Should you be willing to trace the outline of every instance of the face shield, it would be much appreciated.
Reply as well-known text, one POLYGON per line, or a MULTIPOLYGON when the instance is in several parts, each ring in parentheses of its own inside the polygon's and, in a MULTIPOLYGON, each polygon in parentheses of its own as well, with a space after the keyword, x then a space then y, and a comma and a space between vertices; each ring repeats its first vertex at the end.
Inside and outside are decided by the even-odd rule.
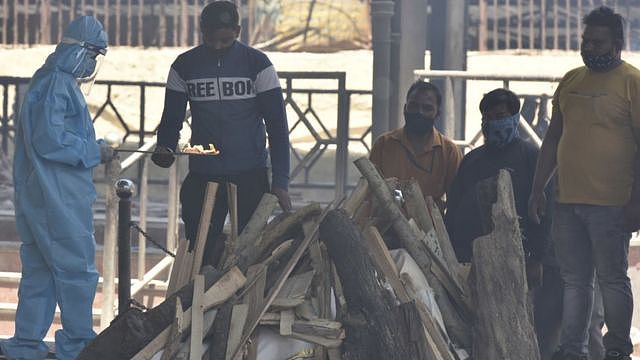
POLYGON ((91 89, 95 81, 96 76, 105 57, 107 49, 90 43, 70 38, 63 38, 62 43, 69 44, 74 44, 80 46, 82 49, 77 56, 78 61, 72 72, 76 77, 79 85, 82 91, 85 95, 89 95, 91 89))

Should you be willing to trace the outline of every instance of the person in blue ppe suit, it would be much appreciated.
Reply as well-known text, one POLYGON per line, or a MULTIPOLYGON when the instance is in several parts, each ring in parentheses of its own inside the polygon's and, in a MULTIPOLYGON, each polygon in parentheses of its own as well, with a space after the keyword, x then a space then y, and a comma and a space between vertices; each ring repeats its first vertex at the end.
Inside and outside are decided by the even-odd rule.
POLYGON ((98 277, 95 265, 95 245, 92 209, 96 194, 92 178, 92 169, 99 164, 113 159, 114 151, 101 140, 96 141, 93 125, 84 97, 80 90, 80 79, 90 79, 95 73, 97 56, 106 54, 107 36, 101 25, 94 17, 84 16, 75 20, 65 29, 62 41, 33 77, 20 112, 15 141, 14 172, 16 223, 22 243, 20 253, 22 265, 22 277, 19 288, 19 300, 13 338, 0 342, 1 351, 10 359, 44 359, 49 351, 43 340, 53 320, 56 304, 61 309, 62 329, 55 332, 55 350, 57 359, 74 359, 84 346, 96 336, 92 328, 92 308, 98 277))

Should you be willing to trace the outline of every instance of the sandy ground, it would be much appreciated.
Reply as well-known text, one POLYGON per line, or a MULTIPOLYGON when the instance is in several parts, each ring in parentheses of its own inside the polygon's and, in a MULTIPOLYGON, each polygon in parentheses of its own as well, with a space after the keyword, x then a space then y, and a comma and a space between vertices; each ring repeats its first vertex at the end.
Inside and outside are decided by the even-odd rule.
MULTIPOLYGON (((475 73, 498 74, 560 76, 570 69, 581 65, 581 59, 576 52, 511 52, 470 53, 468 59, 468 70, 475 73)), ((347 89, 372 89, 372 51, 361 50, 326 54, 298 53, 267 53, 279 71, 345 71, 347 75, 347 89)), ((170 65, 178 54, 186 50, 179 48, 158 49, 152 48, 146 49, 121 47, 110 49, 99 75, 98 79, 160 82, 164 81, 170 65)), ((0 76, 30 77, 53 49, 50 45, 31 48, 0 48, 0 76)), ((502 85, 499 81, 470 81, 467 86, 467 139, 479 130, 479 115, 477 106, 482 94, 502 85)), ((137 128, 139 113, 138 99, 140 95, 138 88, 124 88, 114 87, 112 99, 125 120, 133 129, 137 128)), ((360 133, 370 124, 371 96, 358 96, 352 100, 351 121, 352 135, 360 133)), ((334 133, 336 122, 336 97, 328 95, 315 97, 313 106, 329 129, 334 133)), ((147 94, 147 124, 154 125, 159 121, 162 109, 163 89, 154 89, 147 94)), ((556 84, 548 83, 523 83, 513 82, 510 87, 520 94, 553 94, 556 84)), ((107 111, 106 120, 95 123, 99 135, 118 130, 113 113, 107 111)), ((635 303, 640 305, 640 268, 632 264, 629 273, 633 283, 635 303)), ((94 111, 104 101, 106 92, 104 87, 96 86, 87 100, 94 111)), ((336 81, 300 81, 297 86, 320 88, 336 86, 336 81)), ((294 134, 292 140, 300 144, 308 142, 309 132, 301 131, 294 134)), ((640 53, 626 53, 622 57, 640 68, 640 53)), ((636 306, 633 322, 635 327, 640 327, 640 306, 636 306)), ((295 121, 295 115, 290 113, 290 121, 295 121)), ((298 97, 298 101, 305 103, 306 99, 298 97)), ((352 151, 363 151, 355 147, 352 151)))

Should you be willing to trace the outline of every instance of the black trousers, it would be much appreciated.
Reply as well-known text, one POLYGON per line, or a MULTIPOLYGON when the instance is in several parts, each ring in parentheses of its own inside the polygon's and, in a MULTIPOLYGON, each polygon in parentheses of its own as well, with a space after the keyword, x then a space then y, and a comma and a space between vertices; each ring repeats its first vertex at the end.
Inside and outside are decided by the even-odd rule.
POLYGON ((270 190, 266 168, 260 168, 236 175, 211 175, 189 172, 182 184, 180 194, 180 199, 182 207, 182 216, 185 226, 185 234, 189 244, 190 252, 195 247, 198 228, 206 190, 207 182, 219 182, 212 216, 203 256, 203 265, 217 265, 224 250, 224 237, 221 236, 228 211, 227 183, 234 183, 237 187, 238 232, 240 233, 251 217, 264 193, 270 190))

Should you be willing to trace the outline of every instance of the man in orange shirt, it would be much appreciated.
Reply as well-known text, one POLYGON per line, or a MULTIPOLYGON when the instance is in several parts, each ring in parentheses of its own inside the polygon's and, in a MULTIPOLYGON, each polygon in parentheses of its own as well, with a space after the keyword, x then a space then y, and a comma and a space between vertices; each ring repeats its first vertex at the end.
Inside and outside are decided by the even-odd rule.
POLYGON ((594 295, 594 273, 600 287, 604 306, 605 323, 608 330, 602 341, 607 351, 605 360, 629 360, 633 348, 630 338, 630 332, 633 304, 630 281, 627 275, 630 232, 640 229, 640 171, 638 149, 640 142, 640 71, 620 58, 624 42, 622 17, 606 6, 594 10, 584 18, 585 29, 582 37, 581 54, 585 65, 568 72, 561 81, 554 96, 552 119, 540 151, 529 204, 529 215, 537 222, 545 206, 546 199, 543 190, 556 169, 558 174, 558 193, 554 212, 552 236, 564 284, 564 304, 561 337, 561 347, 553 359, 587 359, 587 331, 594 295))
POLYGON ((431 83, 417 80, 408 90, 404 110, 405 126, 381 135, 375 142, 371 150, 370 159, 378 168, 385 177, 395 177, 401 180, 416 179, 420 186, 424 196, 432 196, 442 210, 446 201, 444 197, 452 183, 462 158, 462 153, 453 142, 438 131, 433 126, 436 119, 440 115, 441 95, 439 89, 431 83))

